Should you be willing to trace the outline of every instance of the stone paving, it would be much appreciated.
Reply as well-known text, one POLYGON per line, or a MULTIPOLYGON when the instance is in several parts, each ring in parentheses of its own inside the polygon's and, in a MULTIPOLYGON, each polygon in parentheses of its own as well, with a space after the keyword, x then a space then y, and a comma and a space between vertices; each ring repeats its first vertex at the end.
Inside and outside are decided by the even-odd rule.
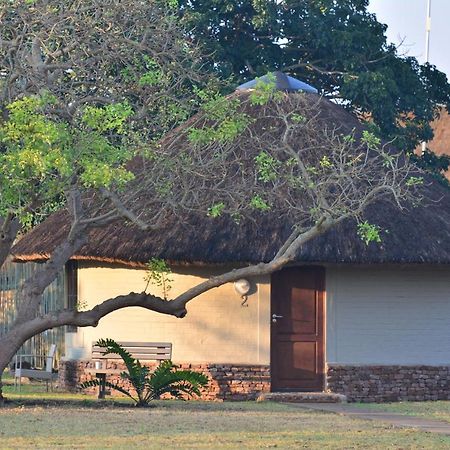
POLYGON ((371 409, 358 407, 347 404, 314 403, 316 404, 298 403, 292 405, 296 407, 329 412, 332 413, 340 414, 359 419, 374 420, 390 424, 395 427, 410 428, 421 430, 422 431, 450 435, 450 423, 441 421, 405 415, 398 413, 393 413, 381 411, 375 411, 371 409))

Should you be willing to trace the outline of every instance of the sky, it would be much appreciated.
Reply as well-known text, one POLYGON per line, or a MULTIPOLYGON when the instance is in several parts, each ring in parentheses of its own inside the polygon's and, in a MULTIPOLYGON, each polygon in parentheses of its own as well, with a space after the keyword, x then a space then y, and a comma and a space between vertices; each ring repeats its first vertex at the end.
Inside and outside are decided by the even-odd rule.
MULTIPOLYGON (((399 53, 414 56, 421 62, 425 62, 425 30, 427 6, 427 0, 370 0, 369 11, 375 13, 379 21, 388 25, 387 36, 389 41, 397 45, 404 41, 399 49, 399 53)), ((449 36, 450 20, 450 0, 431 0, 430 63, 435 65, 440 70, 446 73, 450 80, 450 40, 449 36)))

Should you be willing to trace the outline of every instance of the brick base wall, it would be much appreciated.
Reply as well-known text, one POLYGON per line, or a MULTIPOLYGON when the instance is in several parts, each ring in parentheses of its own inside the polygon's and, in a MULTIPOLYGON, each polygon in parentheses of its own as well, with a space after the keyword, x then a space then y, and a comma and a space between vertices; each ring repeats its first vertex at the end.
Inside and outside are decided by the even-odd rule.
POLYGON ((402 401, 450 400, 450 366, 347 366, 329 365, 327 373, 327 387, 329 391, 345 395, 348 401, 355 402, 379 402, 402 401))
MULTIPOLYGON (((251 400, 256 398, 261 392, 270 392, 270 367, 258 365, 202 364, 190 364, 178 363, 177 365, 182 369, 188 369, 203 373, 209 377, 209 383, 203 390, 201 400, 219 401, 228 400, 251 400)), ((64 390, 73 392, 80 391, 79 387, 80 383, 92 379, 91 375, 85 373, 85 369, 94 367, 92 361, 61 360, 59 370, 59 387, 64 390)), ((108 364, 108 368, 115 369, 125 369, 124 364, 112 362, 108 364)), ((108 376, 108 381, 118 381, 119 376, 108 376)), ((155 364, 149 364, 148 367, 155 367, 155 364)))

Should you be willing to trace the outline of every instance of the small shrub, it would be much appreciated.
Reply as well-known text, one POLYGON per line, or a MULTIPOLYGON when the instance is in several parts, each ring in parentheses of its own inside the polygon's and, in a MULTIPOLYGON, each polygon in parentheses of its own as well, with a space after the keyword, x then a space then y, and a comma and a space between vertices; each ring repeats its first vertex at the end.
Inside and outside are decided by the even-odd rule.
MULTIPOLYGON (((148 406, 149 402, 156 399, 159 399, 161 395, 168 393, 174 397, 180 399, 185 395, 189 396, 200 395, 200 389, 208 383, 208 378, 203 374, 188 370, 179 370, 170 360, 162 361, 160 365, 151 373, 148 367, 144 366, 119 344, 111 339, 99 339, 95 345, 105 348, 105 353, 110 353, 119 355, 122 359, 128 370, 121 373, 120 377, 130 383, 136 393, 134 396, 130 390, 128 390, 123 385, 106 382, 106 386, 124 394, 133 400, 138 407, 148 406)), ((100 379, 95 379, 82 383, 80 386, 82 389, 100 385, 100 379)))

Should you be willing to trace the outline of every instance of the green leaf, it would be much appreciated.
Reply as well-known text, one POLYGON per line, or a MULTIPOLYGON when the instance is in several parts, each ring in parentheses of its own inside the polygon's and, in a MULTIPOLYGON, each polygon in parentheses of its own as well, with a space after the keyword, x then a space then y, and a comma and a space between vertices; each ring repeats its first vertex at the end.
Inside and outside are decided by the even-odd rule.
POLYGON ((131 106, 126 101, 121 103, 116 103, 101 107, 88 106, 84 108, 82 119, 81 117, 82 122, 88 126, 92 130, 102 133, 109 131, 114 131, 119 134, 123 134, 125 131, 125 125, 127 121, 133 113, 131 106))
POLYGON ((264 80, 261 78, 257 78, 256 87, 251 91, 250 98, 251 104, 256 105, 263 105, 267 104, 271 100, 278 101, 283 98, 283 93, 276 88, 276 79, 273 73, 267 73, 264 80))
POLYGON ((272 181, 276 180, 278 176, 278 169, 282 163, 276 159, 272 156, 267 153, 268 152, 261 151, 255 158, 256 167, 258 172, 258 179, 266 183, 272 181))
POLYGON ((370 224, 367 220, 358 224, 357 229, 357 233, 360 238, 364 241, 367 246, 372 242, 380 243, 382 241, 380 235, 381 229, 378 225, 370 224))
POLYGON ((222 215, 223 212, 225 208, 225 204, 222 202, 218 203, 217 203, 208 208, 208 212, 207 214, 209 217, 216 218, 222 215))
POLYGON ((172 287, 171 284, 173 281, 173 279, 169 277, 172 272, 168 264, 162 259, 156 258, 152 258, 146 265, 146 274, 144 278, 147 283, 147 285, 151 283, 157 286, 162 289, 164 298, 167 300, 168 296, 168 293, 172 287))
POLYGON ((408 186, 414 186, 423 185, 424 183, 424 178, 422 177, 420 177, 410 176, 406 182, 407 187, 408 186))
POLYGON ((299 124, 304 123, 308 120, 307 119, 306 117, 302 115, 297 113, 294 113, 290 115, 292 122, 299 124))
POLYGON ((327 169, 331 168, 333 167, 333 163, 331 161, 328 156, 325 155, 320 159, 319 164, 322 168, 327 169))
POLYGON ((271 209, 270 205, 259 195, 255 195, 251 198, 250 205, 251 207, 257 210, 263 211, 267 211, 271 209))
POLYGON ((361 141, 364 144, 370 149, 378 149, 381 144, 381 139, 374 134, 366 130, 364 130, 362 134, 361 141))

